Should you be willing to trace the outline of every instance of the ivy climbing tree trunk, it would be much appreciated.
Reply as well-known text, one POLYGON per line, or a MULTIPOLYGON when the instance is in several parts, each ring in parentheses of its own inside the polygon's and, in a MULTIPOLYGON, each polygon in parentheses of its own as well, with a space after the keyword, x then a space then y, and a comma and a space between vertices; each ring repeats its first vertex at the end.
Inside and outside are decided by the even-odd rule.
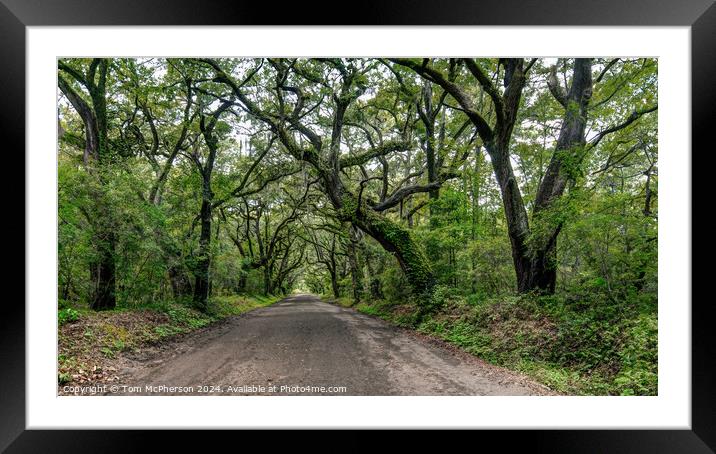
POLYGON ((372 237, 387 251, 395 257, 415 293, 424 294, 430 292, 435 283, 435 277, 431 264, 422 247, 415 239, 410 230, 384 216, 376 213, 362 202, 353 213, 351 208, 356 206, 354 201, 351 205, 342 207, 339 211, 344 218, 349 218, 353 224, 372 237))

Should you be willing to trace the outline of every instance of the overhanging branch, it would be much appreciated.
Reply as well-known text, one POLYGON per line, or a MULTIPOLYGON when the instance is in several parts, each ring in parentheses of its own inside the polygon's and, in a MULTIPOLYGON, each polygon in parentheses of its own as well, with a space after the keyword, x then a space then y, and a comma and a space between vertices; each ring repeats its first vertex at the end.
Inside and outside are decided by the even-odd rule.
POLYGON ((383 156, 395 151, 403 151, 408 149, 409 145, 406 141, 392 141, 375 147, 368 151, 356 155, 343 158, 340 161, 340 167, 341 169, 366 163, 372 159, 383 156))
POLYGON ((637 111, 633 111, 629 117, 623 122, 619 124, 610 127, 602 131, 595 136, 589 143, 588 149, 592 149, 607 135, 616 132, 625 128, 633 123, 642 116, 648 113, 654 112, 658 109, 658 105, 657 105, 641 110, 637 111))

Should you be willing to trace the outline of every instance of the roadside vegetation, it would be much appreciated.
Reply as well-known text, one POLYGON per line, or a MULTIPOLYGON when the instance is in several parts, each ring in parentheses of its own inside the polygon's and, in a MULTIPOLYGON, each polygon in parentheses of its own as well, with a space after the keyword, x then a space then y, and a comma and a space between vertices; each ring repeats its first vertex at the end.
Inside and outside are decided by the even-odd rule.
POLYGON ((394 324, 445 340, 491 363, 524 373, 558 392, 570 395, 657 395, 657 319, 651 308, 634 306, 619 310, 602 301, 586 300, 585 296, 573 295, 549 296, 529 295, 494 297, 479 301, 456 297, 443 301, 429 314, 422 313, 417 304, 391 302, 382 300, 354 304, 350 298, 335 299, 326 294, 326 301, 353 308, 361 313, 382 318, 394 324))
POLYGON ((74 308, 65 303, 58 313, 59 326, 58 363, 58 385, 66 385, 107 382, 115 379, 119 371, 114 361, 119 353, 141 349, 181 334, 185 334, 211 325, 231 316, 236 316, 257 308, 268 306, 282 298, 278 296, 252 296, 229 295, 211 298, 207 312, 203 313, 186 304, 169 302, 139 307, 127 307, 99 312, 80 307, 74 308))

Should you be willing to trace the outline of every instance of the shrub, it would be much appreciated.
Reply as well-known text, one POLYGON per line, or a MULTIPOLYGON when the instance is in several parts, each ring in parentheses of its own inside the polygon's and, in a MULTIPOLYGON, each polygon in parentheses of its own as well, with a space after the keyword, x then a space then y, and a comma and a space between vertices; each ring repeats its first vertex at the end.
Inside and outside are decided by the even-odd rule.
POLYGON ((70 323, 78 320, 80 315, 78 311, 69 307, 67 307, 58 311, 58 322, 60 326, 66 323, 70 323))

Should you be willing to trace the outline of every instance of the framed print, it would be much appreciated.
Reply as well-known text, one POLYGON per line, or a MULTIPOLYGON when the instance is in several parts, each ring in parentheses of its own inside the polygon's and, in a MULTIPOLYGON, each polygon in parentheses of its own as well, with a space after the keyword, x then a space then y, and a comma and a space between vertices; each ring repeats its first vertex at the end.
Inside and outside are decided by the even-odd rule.
MULTIPOLYGON (((570 452, 710 452, 714 449, 713 344, 706 300, 692 297, 692 208, 705 191, 692 190, 693 149, 708 150, 706 121, 712 111, 716 9, 711 1, 609 3, 448 2, 439 8, 427 2, 367 3, 339 16, 332 4, 286 9, 261 4, 162 2, 2 2, 4 126, 15 150, 25 149, 25 307, 7 304, 2 320, 2 448, 12 452, 73 449, 79 442, 89 450, 120 451, 162 433, 142 429, 475 429, 497 441, 511 429, 520 448, 570 452)), ((370 442, 358 431, 346 435, 354 448, 370 442)), ((196 435, 181 431, 171 436, 189 442, 196 435)), ((18 225, 16 210, 7 223, 18 225)))

